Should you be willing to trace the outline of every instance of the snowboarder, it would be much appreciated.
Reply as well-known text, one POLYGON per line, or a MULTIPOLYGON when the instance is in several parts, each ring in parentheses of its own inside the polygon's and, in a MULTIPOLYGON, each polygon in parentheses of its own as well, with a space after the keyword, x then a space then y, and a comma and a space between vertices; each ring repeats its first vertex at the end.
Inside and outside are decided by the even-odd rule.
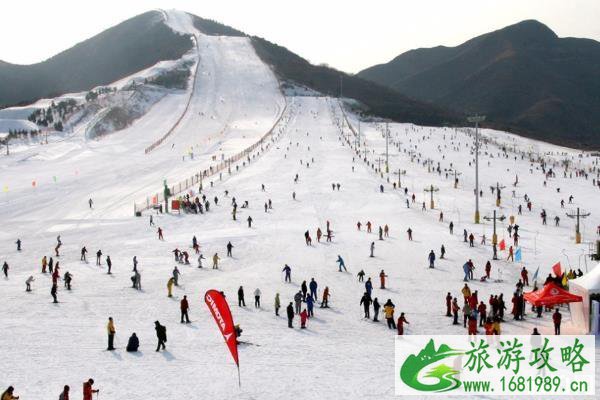
POLYGON ((180 302, 181 319, 181 323, 184 323, 184 316, 185 318, 185 323, 190 323, 189 316, 188 317, 189 303, 186 295, 184 295, 182 300, 180 302))
POLYGON ((160 324, 159 321, 155 321, 155 329, 157 337, 158 342, 156 350, 156 352, 159 352, 161 346, 163 350, 167 350, 166 349, 165 343, 167 342, 167 338, 166 327, 160 324))

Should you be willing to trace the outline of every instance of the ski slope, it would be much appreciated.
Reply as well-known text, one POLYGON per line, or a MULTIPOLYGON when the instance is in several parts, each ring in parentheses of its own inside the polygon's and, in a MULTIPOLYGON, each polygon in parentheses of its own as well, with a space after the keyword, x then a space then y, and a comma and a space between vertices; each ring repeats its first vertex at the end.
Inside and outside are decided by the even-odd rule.
MULTIPOLYGON (((10 188, 0 199, 0 261, 10 263, 9 278, 0 278, 3 359, 8 366, 0 376, 0 386, 13 385, 22 399, 55 398, 65 384, 71 385, 73 398, 80 398, 81 383, 93 376, 103 398, 152 399, 158 397, 268 399, 320 397, 394 399, 394 333, 382 323, 364 319, 359 301, 365 289, 355 276, 362 268, 374 283, 374 296, 383 304, 389 297, 409 321, 405 334, 466 334, 465 329, 444 316, 446 292, 458 296, 463 284, 462 266, 468 258, 474 261, 478 278, 491 254, 491 223, 472 224, 474 179, 471 154, 472 138, 462 130, 390 124, 389 176, 375 172, 372 165, 385 158, 385 141, 378 123, 361 123, 360 158, 345 140, 355 141, 347 126, 340 131, 341 114, 337 100, 324 97, 288 98, 290 122, 274 144, 247 167, 204 189, 212 210, 204 215, 154 215, 155 224, 164 230, 165 241, 157 240, 156 227, 149 227, 147 212, 141 219, 131 216, 133 201, 160 188, 163 178, 174 182, 210 165, 214 156, 233 154, 259 139, 274 124, 286 104, 272 72, 259 61, 246 39, 197 35, 199 53, 187 54, 200 62, 194 92, 170 93, 128 129, 97 140, 86 140, 83 126, 63 139, 0 157, 0 185, 10 188), (204 291, 213 288, 225 291, 236 322, 245 330, 241 339, 255 344, 240 346, 241 388, 237 387, 237 371, 203 301, 204 291), (325 285, 331 290, 330 309, 317 309, 306 330, 286 328, 285 309, 303 281, 317 280, 319 300, 325 285), (60 269, 74 274, 73 291, 66 291, 59 282, 58 305, 50 302, 51 277, 40 273, 42 256, 52 256, 57 234, 62 238, 60 269), (177 248, 191 252, 192 266, 178 265, 182 275, 173 297, 168 299, 166 285, 174 265, 172 250, 177 248), (143 149, 166 132, 180 115, 191 94, 191 106, 170 138, 146 156, 143 149), (155 353, 154 320, 167 326, 167 352, 155 353), (106 325, 109 315, 115 319, 117 351, 106 352, 106 325), (452 166, 460 171, 458 189, 453 188, 453 175, 428 171, 423 161, 430 158, 432 168, 452 166), (398 169, 406 169, 401 182, 417 200, 407 208, 404 191, 391 188, 398 169), (334 235, 332 243, 316 243, 315 230, 330 221, 334 235), (138 256, 143 291, 131 289, 132 256, 138 256), (192 324, 179 324, 179 299, 188 295, 192 324), (206 258, 203 269, 197 268, 190 242, 195 234, 206 258), (439 246, 446 245, 447 259, 437 261, 435 269, 427 269, 427 255, 432 248, 439 257, 439 246), (435 193, 436 210, 420 210, 429 195, 422 190, 432 184, 441 189, 435 193), (141 351, 135 355, 124 351, 127 339, 133 331, 140 337, 141 351), (238 209, 237 221, 231 220, 231 198, 249 202, 249 209, 238 209), (470 248, 462 240, 462 229, 475 233, 477 246, 470 248), (377 227, 388 224, 391 237, 377 241, 377 227), (237 307, 236 292, 243 284, 247 307, 237 307), (285 283, 281 269, 287 262, 292 268, 292 283, 285 283), (273 312, 274 293, 280 293, 282 306, 279 318, 273 312), (350 272, 339 272, 334 260, 342 255, 350 272), (388 276, 387 290, 377 289, 382 268, 388 276), (211 270, 211 256, 217 252, 222 260, 219 270, 211 270), (262 308, 253 308, 253 292, 260 287, 262 308), (88 264, 78 260, 81 246, 88 246, 88 264), (33 292, 25 293, 25 281, 29 275, 34 275, 33 292), (113 275, 106 275, 105 255, 113 260, 113 275), (303 233, 310 229, 314 246, 305 246, 303 233), (104 252, 100 267, 94 264, 96 250, 104 252), (228 241, 234 245, 232 259, 225 256, 228 241), (369 258, 369 243, 375 242, 375 258, 369 258), (375 225, 371 235, 364 230, 367 220, 375 225), (195 159, 181 158, 193 146, 195 159), (16 238, 23 240, 23 250, 16 253, 16 238), (270 199, 274 208, 265 212, 262 205, 270 199), (414 241, 407 241, 406 229, 413 229, 414 241), (451 219, 456 224, 453 236, 447 230, 451 219), (488 239, 487 247, 478 243, 484 233, 488 239), (247 228, 247 216, 253 217, 253 228, 247 228), (340 190, 332 191, 331 183, 340 183, 340 190), (87 199, 94 199, 94 209, 88 208, 87 199), (439 212, 444 211, 444 222, 438 222, 439 212), (356 230, 356 221, 364 223, 361 231, 356 230)), ((503 278, 503 282, 469 282, 483 300, 503 292, 510 312, 510 298, 521 267, 526 266, 531 276, 539 265, 542 281, 556 262, 586 271, 587 242, 594 240, 600 214, 597 190, 589 178, 563 178, 561 167, 545 187, 538 165, 508 150, 508 158, 499 155, 501 146, 547 154, 548 159, 572 158, 574 167, 598 167, 597 158, 569 149, 522 139, 501 132, 483 131, 483 135, 499 142, 482 146, 480 162, 481 212, 486 216, 495 208, 489 185, 504 184, 502 214, 514 215, 526 192, 532 199, 534 211, 516 217, 521 229, 523 263, 493 262, 492 279, 503 278), (592 214, 582 225, 584 244, 574 245, 574 222, 563 214, 575 207, 583 207, 592 214), (574 203, 561 210, 559 200, 573 194, 574 203), (542 207, 548 212, 548 226, 542 226, 539 216, 542 207), (560 227, 554 227, 553 216, 561 215, 560 227), (512 197, 515 174, 520 180, 512 197)), ((536 325, 543 334, 552 332, 550 315, 514 322, 507 313, 502 333, 529 333, 536 325)), ((169 25, 189 33, 193 28, 180 12, 166 11, 169 25)), ((565 307, 563 333, 574 332, 565 307)), ((506 238, 506 221, 498 226, 499 239, 506 238)), ((348 115, 350 122, 357 129, 356 116, 348 115)))

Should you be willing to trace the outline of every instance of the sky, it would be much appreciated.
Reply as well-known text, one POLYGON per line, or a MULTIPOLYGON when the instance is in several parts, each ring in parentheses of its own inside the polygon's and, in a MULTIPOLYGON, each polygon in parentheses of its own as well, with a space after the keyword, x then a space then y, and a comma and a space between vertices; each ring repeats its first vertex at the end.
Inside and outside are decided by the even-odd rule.
POLYGON ((300 1, 244 0, 191 1, 187 0, 130 0, 76 1, 68 0, 36 1, 21 0, 5 2, 0 6, 2 18, 0 25, 0 60, 18 64, 29 64, 41 61, 135 15, 156 8, 184 10, 205 18, 216 20, 253 35, 257 35, 284 46, 316 64, 324 63, 347 72, 354 73, 372 65, 386 62, 409 49, 441 45, 455 46, 475 36, 527 19, 536 19, 547 25, 561 37, 585 37, 600 41, 600 0, 386 0, 344 0, 304 0, 300 1))

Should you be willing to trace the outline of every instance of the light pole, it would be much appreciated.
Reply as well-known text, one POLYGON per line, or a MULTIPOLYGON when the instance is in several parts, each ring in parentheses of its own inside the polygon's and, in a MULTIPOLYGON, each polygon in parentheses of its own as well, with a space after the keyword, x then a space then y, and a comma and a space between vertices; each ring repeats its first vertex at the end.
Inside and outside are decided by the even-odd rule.
POLYGON ((432 185, 431 184, 429 188, 425 188, 424 191, 429 192, 430 192, 430 208, 432 209, 436 208, 433 206, 435 206, 433 198, 433 193, 439 191, 439 188, 435 187, 432 185))
POLYGON ((584 211, 580 211, 580 210, 579 206, 576 210, 576 212, 566 213, 567 216, 571 218, 575 218, 576 220, 576 233, 575 240, 576 244, 580 244, 581 243, 580 222, 580 218, 585 218, 591 215, 591 213, 587 213, 584 211))
POLYGON ((497 244, 496 221, 498 220, 502 221, 506 218, 504 215, 498 216, 497 217, 496 210, 493 210, 493 216, 491 217, 486 216, 482 218, 488 221, 492 220, 493 222, 493 230, 492 243, 493 245, 497 245, 497 244))
POLYGON ((480 223, 479 200, 479 178, 478 174, 479 172, 478 165, 479 143, 479 134, 478 129, 479 123, 485 120, 485 116, 476 115, 468 118, 469 122, 475 123, 475 212, 474 221, 477 225, 480 223))

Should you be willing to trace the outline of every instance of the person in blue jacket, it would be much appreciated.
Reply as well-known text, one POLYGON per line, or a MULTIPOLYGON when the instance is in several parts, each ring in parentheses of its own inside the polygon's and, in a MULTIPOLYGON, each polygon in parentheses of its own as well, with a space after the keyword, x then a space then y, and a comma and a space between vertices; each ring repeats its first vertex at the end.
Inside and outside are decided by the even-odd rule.
POLYGON ((365 283, 365 289, 369 296, 371 296, 372 290, 372 284, 370 276, 365 283))
POLYGON ((467 262, 463 265, 464 277, 463 281, 467 282, 469 279, 470 267, 468 262, 467 262))
POLYGON ((306 300, 306 302, 308 314, 309 317, 313 317, 314 315, 313 308, 314 304, 314 300, 312 296, 313 295, 307 295, 306 300))
POLYGON ((291 267, 288 265, 286 263, 282 271, 283 272, 285 272, 285 282, 290 282, 291 284, 291 267))
POLYGON ((317 301, 318 300, 317 293, 318 284, 317 283, 314 279, 315 278, 311 278, 311 280, 309 284, 310 294, 315 301, 317 301))
POLYGON ((336 261, 338 264, 339 268, 339 272, 342 272, 342 267, 347 273, 347 269, 345 265, 344 261, 339 254, 338 257, 336 261))
POLYGON ((429 263, 429 268, 434 268, 435 256, 435 254, 433 250, 431 250, 428 257, 429 263))

